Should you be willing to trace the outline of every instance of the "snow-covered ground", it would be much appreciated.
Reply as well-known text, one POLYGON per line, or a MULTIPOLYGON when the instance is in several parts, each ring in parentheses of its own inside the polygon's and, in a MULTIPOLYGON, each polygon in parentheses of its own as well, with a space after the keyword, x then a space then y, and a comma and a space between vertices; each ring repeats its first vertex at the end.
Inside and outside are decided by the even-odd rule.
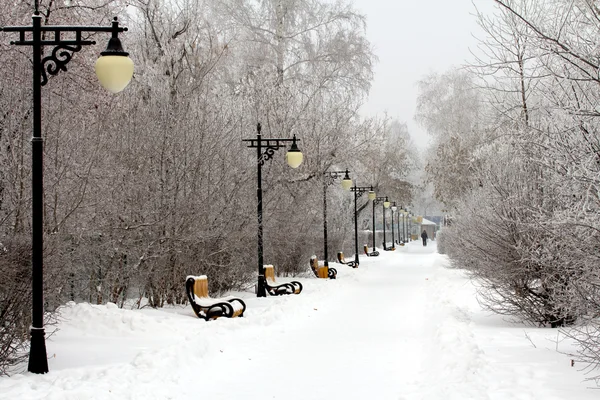
POLYGON ((257 298, 251 293, 241 293, 248 305, 245 317, 207 322, 196 318, 190 306, 157 310, 122 310, 113 305, 70 304, 62 309, 62 318, 57 331, 47 339, 50 373, 44 375, 22 374, 0 379, 0 399, 211 399, 326 399, 429 400, 598 399, 600 395, 576 364, 573 368, 568 353, 574 349, 555 329, 541 329, 511 323, 481 310, 475 298, 473 285, 460 270, 449 269, 446 257, 435 252, 435 242, 425 248, 417 241, 405 247, 370 258, 362 257, 359 269, 333 264, 338 270, 338 280, 301 279, 305 290, 298 296, 257 298))

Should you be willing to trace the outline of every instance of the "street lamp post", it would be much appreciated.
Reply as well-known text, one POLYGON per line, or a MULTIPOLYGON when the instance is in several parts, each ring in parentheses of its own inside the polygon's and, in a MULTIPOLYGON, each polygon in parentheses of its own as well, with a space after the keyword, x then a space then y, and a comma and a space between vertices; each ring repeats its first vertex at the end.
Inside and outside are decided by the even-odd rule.
POLYGON ((123 50, 118 34, 128 29, 119 26, 116 16, 110 26, 60 26, 42 25, 42 16, 39 11, 39 1, 36 0, 31 26, 12 26, 0 27, 0 31, 19 33, 19 40, 9 42, 17 46, 30 46, 32 50, 32 66, 33 78, 32 83, 33 105, 32 122, 33 128, 31 162, 32 172, 32 255, 32 323, 30 329, 31 340, 28 367, 28 371, 34 373, 48 373, 47 355, 45 343, 43 285, 43 234, 44 230, 43 213, 44 206, 43 173, 43 157, 44 147, 41 129, 42 123, 41 88, 48 83, 48 74, 54 75, 67 70, 66 66, 72 58, 73 54, 80 51, 83 46, 96 44, 96 42, 82 39, 82 33, 97 32, 111 32, 112 36, 106 49, 96 63, 96 73, 101 84, 112 93, 117 93, 124 89, 131 80, 133 73, 133 62, 123 50), (51 54, 42 58, 45 46, 53 47, 51 54), (63 38, 62 33, 74 33, 76 38, 63 38), (25 37, 28 32, 31 37, 25 37), (45 37, 47 32, 49 37, 45 37))
POLYGON ((342 176, 343 173, 342 188, 345 190, 349 190, 352 186, 352 182, 349 176, 349 170, 347 169, 344 171, 327 171, 323 173, 323 216, 324 226, 323 224, 324 234, 324 265, 328 267, 328 253, 327 234, 328 236, 327 227, 327 187, 333 184, 335 180, 342 176))
POLYGON ((404 242, 407 243, 408 241, 408 224, 407 217, 408 213, 406 208, 404 208, 403 215, 403 224, 404 242))
POLYGON ((400 215, 403 214, 402 206, 401 205, 397 213, 397 221, 398 239, 398 244, 404 243, 404 239, 403 234, 401 237, 400 224, 400 215))
POLYGON ((390 207, 390 200, 389 202, 387 195, 383 204, 382 212, 383 216, 383 250, 388 251, 392 249, 387 247, 386 234, 386 215, 385 210, 390 207))
POLYGON ((373 251, 377 250, 376 249, 376 237, 375 214, 375 207, 377 203, 383 202, 383 227, 384 251, 386 247, 385 242, 385 208, 388 208, 390 204, 388 200, 387 196, 377 196, 373 201, 372 215, 373 235, 372 244, 373 242, 373 251))
POLYGON ((258 232, 257 236, 258 244, 258 274, 257 297, 266 297, 266 281, 264 267, 263 252, 262 195, 262 167, 266 161, 270 160, 273 156, 274 152, 283 147, 285 143, 291 142, 292 143, 286 157, 288 165, 293 168, 297 168, 302 162, 303 156, 298 148, 297 143, 298 140, 294 134, 293 139, 283 138, 262 138, 261 131, 261 124, 257 123, 257 133, 256 138, 250 139, 243 139, 244 142, 249 142, 248 147, 257 149, 257 210, 258 232))
POLYGON ((355 259, 354 263, 357 267, 359 264, 358 241, 358 233, 357 210, 357 202, 358 198, 362 196, 363 193, 368 192, 368 199, 373 201, 376 197, 376 193, 374 191, 372 186, 368 187, 359 187, 355 186, 350 189, 354 192, 354 215, 355 237, 355 259))
POLYGON ((407 243, 409 241, 408 236, 408 212, 406 208, 404 208, 403 213, 403 230, 405 239, 405 243, 407 243))
POLYGON ((412 212, 409 212, 408 217, 408 222, 407 220, 408 226, 408 232, 409 242, 412 241, 412 216, 413 218, 412 212))
POLYGON ((394 248, 396 243, 395 240, 394 220, 394 213, 397 209, 396 202, 393 202, 391 209, 391 219, 392 237, 392 248, 394 248))

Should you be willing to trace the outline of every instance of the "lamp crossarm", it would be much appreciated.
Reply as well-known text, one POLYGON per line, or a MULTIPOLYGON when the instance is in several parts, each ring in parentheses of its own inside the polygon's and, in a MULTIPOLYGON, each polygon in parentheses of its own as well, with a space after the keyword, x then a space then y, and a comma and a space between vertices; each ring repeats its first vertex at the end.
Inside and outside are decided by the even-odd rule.
POLYGON ((382 196, 384 197, 377 197, 377 198, 373 200, 373 204, 375 205, 381 203, 379 202, 384 202, 386 200, 386 196, 382 196))
MULTIPOLYGON (((285 147, 284 143, 293 142, 294 139, 284 138, 261 138, 254 139, 243 139, 242 142, 250 142, 247 147, 250 148, 256 148, 260 146, 262 151, 260 157, 258 158, 258 162, 261 166, 265 164, 265 162, 271 159, 276 151, 283 147, 285 147)), ((300 141, 300 139, 295 139, 297 141, 300 141)))
POLYGON ((359 198, 363 195, 363 194, 372 190, 373 189, 369 186, 370 187, 357 187, 355 186, 350 188, 351 191, 355 191, 358 199, 359 198))
POLYGON ((327 186, 331 186, 335 181, 337 179, 341 177, 345 174, 345 171, 327 171, 323 173, 324 184, 327 186))
MULTIPOLYGON (((47 25, 39 27, 40 32, 52 32, 56 35, 54 39, 41 40, 41 45, 51 45, 64 40, 61 37, 61 33, 70 32, 75 32, 77 37, 81 37, 81 32, 108 32, 121 33, 128 30, 128 27, 110 26, 58 26, 47 25)), ((25 34, 28 32, 33 32, 33 26, 5 26, 0 28, 0 31, 9 32, 18 32, 20 37, 19 41, 12 41, 11 45, 34 45, 34 40, 26 40, 25 34)))
MULTIPOLYGON (((34 33, 34 26, 10 26, 0 27, 0 31, 9 32, 19 32, 19 40, 10 42, 11 45, 22 46, 55 46, 50 54, 41 60, 41 86, 47 85, 48 80, 48 74, 55 76, 61 71, 67 71, 66 65, 71 61, 74 53, 81 51, 82 46, 91 45, 96 45, 95 41, 87 40, 82 38, 82 32, 112 32, 113 37, 117 37, 119 33, 129 30, 125 27, 119 27, 116 16, 111 26, 70 26, 54 25, 38 26, 36 29, 40 32, 47 32, 54 33, 54 39, 26 39, 26 33, 34 33), (75 39, 62 39, 61 33, 71 33, 75 32, 75 39)), ((33 18, 42 18, 38 15, 33 18)))

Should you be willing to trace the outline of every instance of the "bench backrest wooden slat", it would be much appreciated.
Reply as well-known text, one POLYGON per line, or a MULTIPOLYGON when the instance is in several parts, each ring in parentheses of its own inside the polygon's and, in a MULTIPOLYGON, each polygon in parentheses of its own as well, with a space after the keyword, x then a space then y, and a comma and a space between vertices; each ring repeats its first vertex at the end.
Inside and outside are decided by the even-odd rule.
POLYGON ((274 269, 273 265, 265 265, 264 267, 265 275, 265 279, 271 282, 275 282, 275 276, 274 269))
POLYGON ((194 293, 197 297, 201 298, 205 298, 209 297, 208 294, 208 282, 206 277, 197 277, 194 281, 194 293))
POLYGON ((316 274, 318 278, 328 278, 329 276, 328 267, 324 265, 319 265, 318 259, 316 256, 312 256, 310 260, 311 264, 311 268, 313 269, 316 274))
POLYGON ((311 267, 314 271, 314 272, 318 274, 319 269, 318 260, 315 255, 310 259, 311 267))
POLYGON ((329 276, 328 271, 328 267, 326 266, 319 266, 318 269, 318 274, 319 278, 328 278, 329 276))

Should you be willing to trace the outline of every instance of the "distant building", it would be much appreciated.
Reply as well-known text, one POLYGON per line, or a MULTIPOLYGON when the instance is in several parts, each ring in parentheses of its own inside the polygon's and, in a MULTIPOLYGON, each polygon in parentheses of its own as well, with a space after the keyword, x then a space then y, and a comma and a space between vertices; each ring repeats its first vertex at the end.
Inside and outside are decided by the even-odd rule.
POLYGON ((418 232, 416 240, 420 239, 421 233, 425 230, 427 233, 429 239, 434 240, 435 238, 435 234, 437 225, 436 223, 421 216, 418 216, 414 219, 418 229, 415 230, 418 232))

